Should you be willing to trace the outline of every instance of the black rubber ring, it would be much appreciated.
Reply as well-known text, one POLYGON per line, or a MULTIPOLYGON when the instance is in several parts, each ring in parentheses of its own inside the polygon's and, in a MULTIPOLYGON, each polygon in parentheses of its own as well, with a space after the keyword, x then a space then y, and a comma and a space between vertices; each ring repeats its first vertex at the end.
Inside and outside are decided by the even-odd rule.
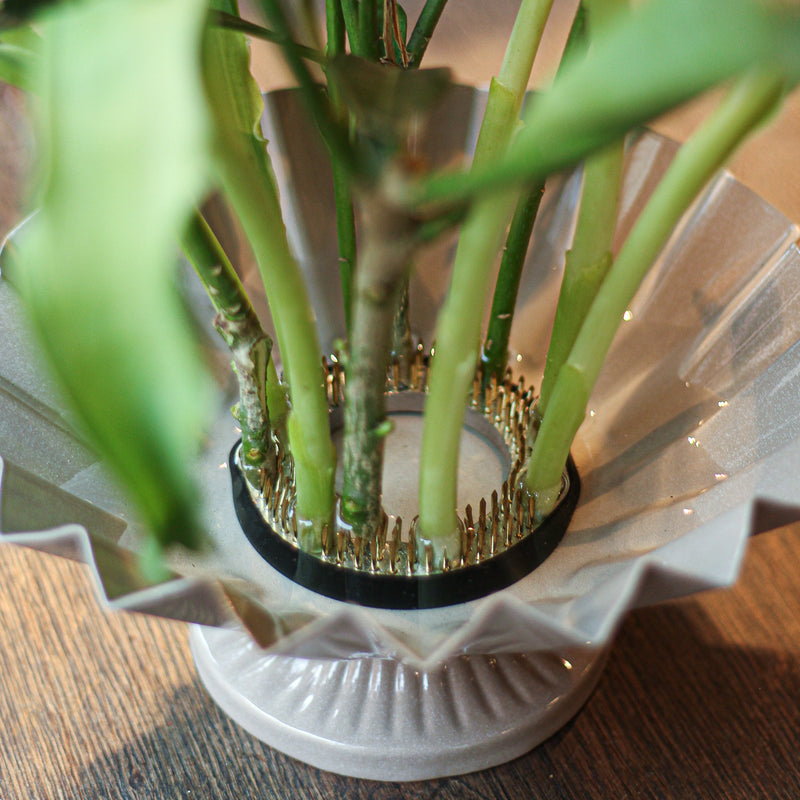
POLYGON ((580 480, 572 458, 567 463, 569 490, 552 514, 532 533, 508 549, 478 564, 439 573, 418 576, 375 574, 361 571, 327 562, 301 550, 285 540, 268 525, 253 501, 244 477, 236 462, 237 443, 231 452, 229 460, 235 510, 243 532, 256 550, 273 568, 299 585, 333 599, 376 608, 404 610, 436 608, 470 601, 507 587, 524 577, 545 561, 562 539, 578 502, 580 491, 580 480))

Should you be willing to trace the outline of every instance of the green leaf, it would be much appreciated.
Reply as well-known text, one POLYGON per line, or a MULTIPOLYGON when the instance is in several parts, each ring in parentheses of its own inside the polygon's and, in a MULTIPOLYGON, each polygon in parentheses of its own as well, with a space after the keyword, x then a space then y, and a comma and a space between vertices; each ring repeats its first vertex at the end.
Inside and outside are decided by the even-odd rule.
POLYGON ((526 117, 527 128, 520 137, 518 151, 535 144, 537 150, 552 148, 557 154, 549 158, 573 160, 591 147, 618 138, 622 133, 703 91, 749 69, 753 64, 772 64, 799 78, 800 14, 768 8, 756 0, 653 0, 606 27, 596 46, 575 64, 566 65, 551 91, 540 96, 526 117))
POLYGON ((41 45, 41 41, 36 33, 28 26, 0 30, 0 81, 10 84, 27 91, 33 90, 31 77, 37 65, 38 55, 41 45))
POLYGON ((425 182, 419 200, 459 200, 501 186, 537 179, 572 165, 592 151, 638 125, 716 85, 743 73, 755 65, 772 65, 792 82, 800 81, 800 11, 796 7, 767 4, 754 0, 651 0, 628 13, 617 15, 583 58, 576 57, 561 70, 552 89, 538 96, 523 116, 526 124, 505 159, 468 175, 442 175, 425 182))
POLYGON ((188 473, 214 397, 175 284, 174 245, 198 196, 204 189, 207 164, 207 120, 197 61, 205 8, 202 0, 90 0, 52 10, 41 20, 46 44, 38 85, 42 97, 40 135, 45 154, 39 211, 21 244, 18 267, 21 290, 45 352, 85 434, 131 494, 160 542, 200 543, 195 485, 188 473))

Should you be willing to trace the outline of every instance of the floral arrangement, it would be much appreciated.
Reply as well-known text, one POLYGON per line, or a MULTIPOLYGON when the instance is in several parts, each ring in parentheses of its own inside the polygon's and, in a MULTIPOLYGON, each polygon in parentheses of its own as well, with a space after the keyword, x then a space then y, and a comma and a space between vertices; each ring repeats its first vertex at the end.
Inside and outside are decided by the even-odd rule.
POLYGON ((414 557, 427 569, 448 569, 464 558, 465 529, 456 512, 458 445, 468 402, 484 407, 515 389, 526 404, 520 469, 511 478, 515 508, 504 512, 533 527, 549 516, 559 501, 568 452, 624 310, 683 213, 740 142, 772 113, 800 75, 800 15, 798 10, 750 0, 649 0, 630 10, 625 0, 583 0, 553 86, 524 103, 531 69, 553 0, 522 0, 500 72, 492 80, 485 114, 471 165, 434 169, 415 156, 412 134, 452 86, 448 70, 421 66, 429 43, 447 0, 425 0, 414 22, 397 0, 326 0, 323 42, 299 43, 288 2, 258 0, 258 22, 242 16, 234 0, 83 0, 73 3, 4 3, 0 8, 0 78, 30 88, 40 133, 41 156, 31 206, 37 210, 3 272, 19 288, 42 347, 84 433, 131 494, 153 533, 147 566, 169 545, 203 546, 190 456, 200 447, 214 392, 176 281, 176 245, 180 245, 218 310, 215 325, 230 349, 241 395, 234 412, 243 432, 240 467, 255 495, 291 475, 293 536, 302 552, 330 554, 335 532, 345 530, 360 549, 386 542, 381 490, 384 443, 392 428, 386 409, 386 389, 409 384, 419 357, 411 335, 408 277, 424 263, 424 248, 450 230, 460 231, 450 289, 439 316, 428 369, 414 557), (261 134, 262 99, 249 70, 249 48, 262 40, 279 44, 299 86, 310 118, 329 148, 335 193, 342 293, 348 330, 333 364, 325 367, 307 284, 288 242, 267 145, 261 134), (506 363, 513 312, 527 245, 548 175, 582 162, 582 195, 542 381, 535 395, 521 391, 506 363), (725 86, 725 98, 679 153, 618 252, 612 253, 626 134, 647 120, 713 86, 725 86), (277 336, 274 344, 265 333, 231 261, 201 210, 211 191, 222 192, 241 223, 258 263, 277 336), (344 379, 344 443, 337 454, 329 427, 330 391, 344 379), (489 327, 481 329, 487 297, 492 299, 489 327), (343 473, 341 493, 333 487, 338 460, 343 473))

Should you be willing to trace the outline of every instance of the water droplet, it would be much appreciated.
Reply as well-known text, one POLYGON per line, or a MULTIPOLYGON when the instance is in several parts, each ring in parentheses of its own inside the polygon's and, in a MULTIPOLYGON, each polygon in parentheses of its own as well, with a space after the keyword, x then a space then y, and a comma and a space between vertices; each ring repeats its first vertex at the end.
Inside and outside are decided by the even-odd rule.
POLYGON ((630 321, 632 318, 632 313, 630 310, 626 310, 623 315, 623 320, 626 321, 630 321))
POLYGON ((589 411, 589 415, 592 419, 593 418, 596 416, 596 412, 594 409, 590 409, 589 411))
POLYGON ((683 508, 682 511, 685 516, 688 516, 694 513, 694 510, 690 508, 683 508))
POLYGON ((729 402, 726 400, 720 400, 717 404, 719 408, 724 408, 728 406, 729 402))
POLYGON ((523 359, 522 354, 517 354, 516 356, 516 360, 519 364, 523 359))
POLYGON ((718 481, 723 481, 727 479, 729 476, 725 473, 715 473, 714 478, 718 481))

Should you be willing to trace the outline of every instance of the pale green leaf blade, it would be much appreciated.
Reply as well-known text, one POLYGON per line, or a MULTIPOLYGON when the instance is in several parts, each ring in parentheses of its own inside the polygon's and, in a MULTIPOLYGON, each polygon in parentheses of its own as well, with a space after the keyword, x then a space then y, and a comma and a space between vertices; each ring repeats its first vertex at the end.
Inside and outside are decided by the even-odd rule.
POLYGON ((800 80, 800 10, 798 6, 766 3, 759 0, 651 0, 616 18, 592 46, 591 50, 564 66, 551 89, 540 94, 524 114, 525 126, 504 160, 466 174, 435 176, 422 184, 418 201, 458 200, 504 185, 536 180, 570 166, 594 150, 673 107, 756 66, 774 67, 791 84, 800 80))
POLYGON ((37 65, 37 54, 40 48, 41 42, 37 34, 27 24, 18 27, 6 29, 0 29, 0 82, 4 82, 25 90, 33 89, 31 77, 37 65))
POLYGON ((174 540, 197 544, 196 497, 188 471, 214 395, 174 283, 175 243, 204 184, 207 165, 207 119, 197 60, 205 7, 201 0, 89 0, 79 5, 55 8, 41 21, 47 44, 39 87, 42 97, 41 137, 45 151, 40 208, 21 247, 18 280, 40 340, 83 430, 141 507, 144 517, 163 544, 174 540))

